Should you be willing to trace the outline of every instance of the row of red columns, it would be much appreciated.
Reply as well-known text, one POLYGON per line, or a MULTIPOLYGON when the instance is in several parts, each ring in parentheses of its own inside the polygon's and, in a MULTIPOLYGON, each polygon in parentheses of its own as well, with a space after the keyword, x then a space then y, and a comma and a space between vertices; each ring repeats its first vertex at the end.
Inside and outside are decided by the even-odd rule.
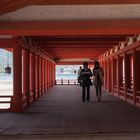
POLYGON ((47 58, 45 58, 29 50, 30 49, 22 48, 23 47, 19 44, 16 44, 13 48, 13 63, 14 67, 13 71, 14 75, 14 90, 11 108, 12 111, 18 112, 22 111, 25 107, 29 105, 36 100, 41 96, 46 93, 49 89, 53 87, 55 83, 55 63, 51 60, 47 58))
POLYGON ((139 83, 140 79, 139 75, 140 67, 140 60, 139 62, 140 54, 140 41, 139 41, 123 49, 118 50, 118 51, 111 54, 103 57, 104 58, 100 58, 101 66, 103 67, 104 71, 104 88, 111 93, 116 96, 134 105, 140 106, 140 88, 139 83))

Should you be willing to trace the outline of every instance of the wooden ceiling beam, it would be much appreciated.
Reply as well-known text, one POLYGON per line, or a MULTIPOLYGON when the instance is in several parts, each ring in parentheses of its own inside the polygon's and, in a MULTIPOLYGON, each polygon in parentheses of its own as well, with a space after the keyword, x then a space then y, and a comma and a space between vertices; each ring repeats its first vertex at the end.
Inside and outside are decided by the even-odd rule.
POLYGON ((0 48, 13 48, 15 45, 15 41, 12 39, 0 39, 0 48))
MULTIPOLYGON (((96 44, 90 45, 85 45, 87 44, 83 45, 79 44, 77 45, 73 45, 69 44, 71 45, 68 44, 66 45, 39 45, 40 48, 45 48, 43 49, 47 48, 45 49, 50 48, 55 48, 53 49, 57 48, 55 49, 60 48, 60 49, 63 48, 61 49, 66 48, 74 48, 72 49, 77 48, 81 49, 84 48, 106 48, 113 47, 113 45, 117 45, 115 44, 105 44, 99 45, 101 44, 95 45, 96 44)), ((118 42, 117 44, 118 45, 118 42)))
POLYGON ((95 36, 59 36, 55 37, 57 36, 50 37, 52 36, 48 36, 44 37, 46 36, 41 37, 39 36, 40 37, 36 36, 38 37, 35 36, 31 37, 31 38, 39 43, 63 43, 67 42, 78 43, 83 42, 81 43, 87 42, 91 43, 93 42, 98 43, 102 42, 100 43, 109 43, 113 41, 113 42, 124 41, 127 39, 125 38, 131 35, 122 35, 106 36, 99 36, 93 35, 95 36))
POLYGON ((120 41, 116 42, 118 41, 106 42, 101 42, 103 41, 97 42, 90 42, 86 41, 88 42, 64 42, 66 43, 62 42, 64 43, 59 42, 55 42, 49 43, 51 42, 46 43, 48 42, 44 43, 46 42, 42 43, 37 43, 41 46, 45 46, 43 47, 48 46, 53 46, 51 47, 59 45, 57 46, 67 46, 72 45, 76 46, 77 44, 77 46, 82 45, 80 46, 86 45, 88 45, 91 46, 89 45, 93 46, 91 45, 96 46, 102 46, 107 45, 112 46, 110 45, 114 46, 112 45, 118 45, 118 42, 123 42, 121 41, 120 41))
POLYGON ((106 20, 102 19, 104 20, 86 21, 62 21, 42 22, 0 22, 0 33, 1 35, 5 35, 28 36, 44 36, 48 35, 52 36, 56 36, 75 35, 120 35, 130 35, 139 34, 140 32, 140 19, 110 19, 106 20))
POLYGON ((62 53, 67 52, 73 52, 73 53, 77 52, 81 53, 79 52, 86 52, 84 53, 89 52, 93 52, 91 53, 96 52, 103 52, 109 50, 107 49, 91 49, 93 50, 89 49, 83 49, 79 50, 79 49, 72 50, 68 49, 69 50, 45 50, 48 52, 64 52, 62 53))

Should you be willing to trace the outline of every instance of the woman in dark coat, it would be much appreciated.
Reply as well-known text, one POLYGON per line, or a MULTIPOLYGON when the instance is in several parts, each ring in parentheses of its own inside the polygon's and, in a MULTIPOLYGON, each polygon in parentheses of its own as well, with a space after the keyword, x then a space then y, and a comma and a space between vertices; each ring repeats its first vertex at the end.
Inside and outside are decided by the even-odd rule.
POLYGON ((82 101, 85 102, 85 97, 86 99, 89 103, 90 97, 90 91, 91 81, 90 77, 92 76, 92 72, 91 71, 88 67, 88 62, 84 62, 83 65, 83 69, 82 69, 80 74, 81 80, 82 84, 81 82, 82 86, 82 101), (87 89, 87 96, 85 96, 85 93, 87 89))
POLYGON ((100 66, 98 61, 95 61, 93 71, 92 70, 93 74, 93 83, 95 87, 96 91, 97 101, 99 101, 100 103, 101 99, 101 89, 103 82, 103 78, 104 74, 102 68, 100 66))

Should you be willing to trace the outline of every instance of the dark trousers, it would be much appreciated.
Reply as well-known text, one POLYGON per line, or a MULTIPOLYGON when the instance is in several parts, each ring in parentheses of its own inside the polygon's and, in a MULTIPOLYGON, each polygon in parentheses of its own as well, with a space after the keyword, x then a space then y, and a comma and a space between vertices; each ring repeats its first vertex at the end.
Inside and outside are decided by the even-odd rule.
POLYGON ((82 86, 82 100, 85 101, 85 97, 89 101, 90 98, 90 86, 88 85, 88 86, 82 86), (88 91, 86 92, 86 91, 88 91), (86 94, 87 93, 87 94, 86 94))
POLYGON ((95 85, 97 99, 100 99, 101 97, 101 85, 97 85, 96 87, 95 85))

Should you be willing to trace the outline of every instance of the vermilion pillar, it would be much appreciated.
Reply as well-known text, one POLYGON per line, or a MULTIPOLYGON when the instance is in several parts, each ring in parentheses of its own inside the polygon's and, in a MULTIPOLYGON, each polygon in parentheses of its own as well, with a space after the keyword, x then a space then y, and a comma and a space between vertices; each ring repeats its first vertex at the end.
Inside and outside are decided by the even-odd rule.
POLYGON ((108 89, 110 93, 112 90, 112 80, 111 76, 112 70, 111 59, 108 59, 109 63, 108 61, 108 89))
POLYGON ((55 64, 53 64, 53 85, 55 85, 55 79, 56 79, 55 75, 56 69, 55 68, 55 64))
POLYGON ((125 100, 127 100, 127 89, 129 85, 129 79, 131 79, 127 77, 130 77, 129 72, 130 71, 129 68, 130 70, 129 63, 129 59, 126 53, 124 55, 124 86, 125 96, 125 100))
POLYGON ((104 70, 104 74, 105 72, 104 79, 104 88, 107 89, 107 68, 106 59, 104 62, 104 67, 105 65, 104 70))
POLYGON ((36 100, 39 96, 39 56, 37 54, 35 57, 35 98, 36 100))
POLYGON ((50 89, 52 86, 52 62, 50 62, 50 89))
POLYGON ((45 59, 43 57, 43 65, 42 69, 43 73, 43 78, 42 76, 43 80, 42 78, 43 82, 43 95, 45 92, 45 59))
POLYGON ((120 84, 120 76, 119 78, 120 74, 120 64, 119 66, 120 62, 119 56, 117 56, 117 93, 119 97, 120 84))
POLYGON ((48 89, 50 89, 50 62, 48 60, 48 89))
POLYGON ((40 57, 40 59, 39 72, 40 77, 39 79, 40 89, 40 93, 39 94, 41 97, 42 93, 42 57, 40 57))
POLYGON ((44 90, 46 94, 46 59, 44 59, 44 90))
POLYGON ((47 60, 45 60, 45 90, 47 93, 47 60))
POLYGON ((135 70, 137 69, 136 66, 136 52, 134 48, 133 50, 133 55, 132 53, 133 57, 133 102, 135 106, 136 104, 136 86, 137 82, 136 84, 137 79, 135 78, 139 75, 136 75, 137 71, 135 70))
POLYGON ((119 55, 119 84, 120 88, 119 91, 120 97, 124 99, 124 74, 123 70, 124 58, 124 54, 120 54, 122 55, 119 55))
POLYGON ((139 62, 140 54, 140 48, 137 48, 136 54, 135 67, 136 68, 134 74, 135 72, 134 77, 135 75, 135 79, 136 83, 135 81, 136 96, 136 104, 140 106, 140 88, 139 84, 140 78, 138 75, 139 75, 140 67, 140 60, 139 62))
POLYGON ((109 90, 109 60, 107 58, 106 63, 106 88, 108 92, 109 90))
POLYGON ((48 92, 48 60, 46 60, 46 80, 47 90, 48 92))
POLYGON ((40 97, 42 95, 43 91, 42 86, 43 88, 42 82, 43 84, 42 79, 42 57, 40 57, 40 97))
POLYGON ((36 54, 32 53, 30 55, 30 102, 33 102, 35 99, 35 55, 36 54))
POLYGON ((12 110, 15 112, 21 112, 22 110, 22 65, 21 67, 22 61, 21 63, 22 57, 21 59, 22 53, 22 49, 20 45, 15 45, 13 48, 13 67, 14 65, 13 71, 14 75, 13 79, 14 85, 13 83, 14 88, 12 106, 12 110))
POLYGON ((114 58, 112 56, 111 61, 111 84, 112 94, 114 94, 114 58))
POLYGON ((41 57, 39 55, 39 96, 41 96, 41 82, 42 84, 41 79, 41 57))
POLYGON ((113 59, 113 86, 114 94, 117 94, 118 89, 117 78, 118 77, 117 74, 117 58, 115 56, 113 59))
POLYGON ((29 79, 30 81, 29 74, 29 66, 30 62, 29 64, 30 60, 29 57, 30 53, 29 50, 26 49, 23 54, 23 101, 26 100, 26 103, 29 104, 30 102, 30 89, 29 88, 30 82, 29 79))

